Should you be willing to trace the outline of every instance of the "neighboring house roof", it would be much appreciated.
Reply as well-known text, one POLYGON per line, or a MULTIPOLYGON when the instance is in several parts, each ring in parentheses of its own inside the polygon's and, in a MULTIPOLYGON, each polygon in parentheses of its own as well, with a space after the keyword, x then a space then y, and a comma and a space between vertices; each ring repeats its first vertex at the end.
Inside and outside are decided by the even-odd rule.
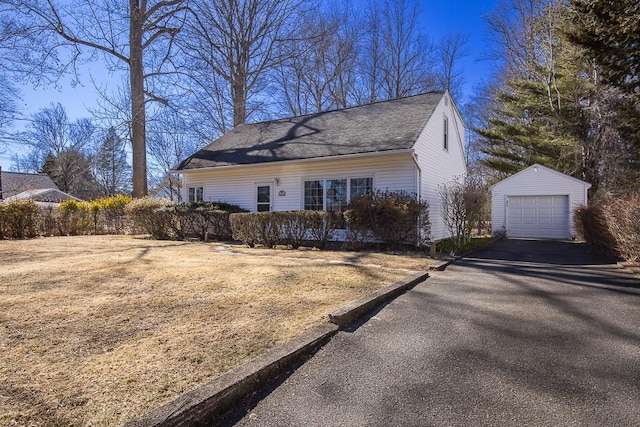
POLYGON ((236 165, 243 165, 290 160, 297 160, 408 149, 412 147, 446 91, 435 91, 404 98, 337 110, 240 126, 222 136, 180 163, 174 170, 180 171, 194 169, 236 165))
POLYGON ((60 190, 49 176, 45 174, 39 174, 12 172, 1 171, 0 181, 2 196, 3 200, 23 192, 32 190, 49 189, 60 190))
POLYGON ((5 199, 7 202, 23 200, 31 200, 37 202, 45 202, 58 203, 70 199, 81 200, 56 188, 54 189, 42 189, 25 191, 12 196, 5 199))

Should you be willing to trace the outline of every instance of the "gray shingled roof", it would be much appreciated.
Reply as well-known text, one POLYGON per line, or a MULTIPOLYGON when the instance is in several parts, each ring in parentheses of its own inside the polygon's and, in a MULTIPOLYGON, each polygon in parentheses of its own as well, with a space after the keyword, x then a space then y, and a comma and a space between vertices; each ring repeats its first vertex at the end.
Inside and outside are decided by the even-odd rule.
POLYGON ((58 189, 44 188, 46 189, 28 190, 5 199, 7 202, 25 200, 31 200, 37 202, 59 203, 63 201, 72 199, 75 200, 82 200, 78 198, 62 191, 58 189))
POLYGON ((445 92, 437 91, 419 95, 339 110, 240 126, 222 136, 180 163, 174 170, 186 170, 202 168, 317 158, 405 149, 411 148, 445 92))
POLYGON ((0 179, 2 187, 1 189, 3 198, 5 199, 26 191, 45 189, 53 189, 58 190, 58 188, 51 178, 45 174, 36 174, 28 173, 8 172, 2 171, 0 179))

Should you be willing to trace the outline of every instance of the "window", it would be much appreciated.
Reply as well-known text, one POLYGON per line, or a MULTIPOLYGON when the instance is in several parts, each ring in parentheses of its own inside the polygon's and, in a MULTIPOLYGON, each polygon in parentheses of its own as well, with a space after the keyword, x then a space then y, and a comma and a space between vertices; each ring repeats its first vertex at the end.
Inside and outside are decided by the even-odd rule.
POLYGON ((202 202, 203 200, 203 187, 189 187, 188 190, 188 201, 192 203, 195 202, 202 202))
POLYGON ((304 210, 310 210, 341 211, 351 198, 373 191, 373 177, 365 178, 349 178, 304 181, 304 210))
POLYGON ((444 119, 443 139, 443 148, 444 150, 448 150, 448 119, 446 116, 444 119))
POLYGON ((367 193, 373 192, 373 178, 356 178, 350 180, 350 197, 351 199, 367 193))
POLYGON ((256 201, 257 199, 256 210, 259 212, 267 212, 271 211, 271 185, 257 185, 256 188, 257 192, 257 196, 256 201))
POLYGON ((334 180, 326 180, 326 211, 333 211, 337 212, 341 211, 343 206, 347 205, 347 179, 338 179, 334 180))
POLYGON ((323 210, 323 197, 324 191, 323 187, 324 181, 320 180, 315 180, 311 181, 304 181, 304 210, 323 210))

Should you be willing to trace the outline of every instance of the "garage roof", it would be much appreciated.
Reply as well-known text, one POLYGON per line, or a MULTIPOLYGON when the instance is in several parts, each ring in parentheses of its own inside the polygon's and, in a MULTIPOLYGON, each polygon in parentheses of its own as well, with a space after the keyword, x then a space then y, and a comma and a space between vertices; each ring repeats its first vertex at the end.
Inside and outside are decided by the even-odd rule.
POLYGON ((588 189, 593 185, 587 182, 563 173, 556 170, 537 163, 526 168, 521 171, 506 178, 497 183, 490 187, 491 189, 509 182, 530 170, 544 170, 557 175, 559 177, 574 181, 583 185, 588 189))

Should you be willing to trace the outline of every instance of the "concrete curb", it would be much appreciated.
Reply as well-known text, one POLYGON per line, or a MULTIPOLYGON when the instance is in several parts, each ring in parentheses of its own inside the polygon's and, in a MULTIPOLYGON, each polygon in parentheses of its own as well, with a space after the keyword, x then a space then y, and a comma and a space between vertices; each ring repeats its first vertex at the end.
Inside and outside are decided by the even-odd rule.
POLYGON ((355 322, 358 318, 371 311, 381 304, 393 298, 427 279, 429 275, 426 271, 410 277, 380 290, 362 299, 329 314, 329 321, 337 325, 342 329, 355 322))
POLYGON ((311 354, 330 339, 338 330, 338 326, 331 324, 325 324, 273 349, 265 354, 218 377, 211 382, 186 393, 171 402, 125 424, 124 427, 136 427, 196 425, 226 412, 247 395, 260 388, 298 362, 301 357, 311 354))

